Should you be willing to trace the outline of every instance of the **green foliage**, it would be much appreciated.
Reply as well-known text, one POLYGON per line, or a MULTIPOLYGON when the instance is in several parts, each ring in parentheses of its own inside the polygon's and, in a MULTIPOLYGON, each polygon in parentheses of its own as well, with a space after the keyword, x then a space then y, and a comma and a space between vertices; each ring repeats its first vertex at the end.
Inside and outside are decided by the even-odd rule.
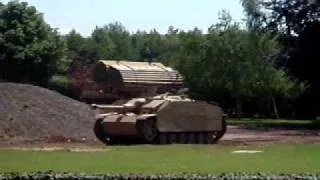
POLYGON ((26 180, 41 179, 55 179, 59 180, 70 179, 95 180, 100 179, 116 180, 120 179, 141 180, 177 180, 175 179, 184 180, 191 179, 195 180, 212 179, 279 179, 294 180, 299 179, 303 180, 312 179, 318 179, 320 176, 320 174, 314 173, 285 174, 275 174, 261 173, 257 172, 255 173, 235 172, 216 174, 192 173, 162 174, 151 174, 149 175, 133 173, 129 174, 122 173, 122 174, 111 173, 109 174, 91 174, 81 173, 63 172, 65 173, 50 171, 48 172, 44 172, 22 173, 8 173, 0 174, 0 178, 8 180, 22 179, 26 180))
POLYGON ((256 0, 240 0, 241 3, 244 9, 244 10, 246 17, 245 21, 248 28, 248 29, 252 30, 256 30, 261 28, 262 25, 263 27, 263 20, 264 20, 261 4, 256 0))
POLYGON ((258 29, 262 29, 270 31, 279 34, 288 41, 292 41, 289 39, 295 37, 303 32, 306 27, 315 22, 319 20, 320 11, 320 5, 318 1, 306 0, 265 0, 261 1, 253 0, 240 0, 245 12, 247 25, 251 30, 251 28, 258 29))
POLYGON ((97 46, 93 39, 89 37, 90 38, 85 38, 80 35, 82 34, 80 34, 73 29, 70 33, 64 36, 68 49, 67 57, 73 62, 69 64, 69 68, 72 64, 73 66, 74 67, 81 66, 81 65, 94 62, 98 59, 98 54, 96 46, 97 46))
POLYGON ((155 30, 153 30, 148 33, 144 31, 138 31, 134 34, 130 34, 122 24, 118 22, 114 22, 102 27, 96 27, 92 34, 90 38, 93 42, 96 54, 98 59, 113 59, 124 60, 122 59, 139 61, 147 59, 152 59, 156 58, 166 51, 167 47, 167 43, 166 39, 155 30))
POLYGON ((272 60, 272 56, 280 51, 280 47, 277 41, 277 37, 273 37, 271 34, 253 31, 248 31, 241 29, 238 23, 233 23, 231 18, 226 12, 222 12, 219 22, 211 27, 207 35, 202 34, 200 31, 196 30, 185 33, 180 33, 186 35, 181 35, 181 49, 178 63, 176 67, 182 72, 189 84, 198 96, 206 96, 202 98, 217 98, 226 94, 230 94, 234 98, 252 98, 265 97, 270 99, 274 94, 279 94, 285 97, 296 97, 304 88, 304 84, 299 84, 294 80, 288 76, 284 70, 274 68, 268 60, 272 60))
POLYGON ((64 87, 66 88, 68 86, 70 79, 69 81, 69 77, 61 75, 56 75, 52 77, 50 81, 51 84, 53 84, 53 86, 64 87))
POLYGON ((264 12, 266 28, 267 28, 275 32, 283 34, 287 36, 295 36, 295 34, 299 34, 307 27, 312 23, 319 20, 320 10, 320 5, 318 1, 306 0, 281 0, 275 1, 269 0, 265 0, 260 3, 263 8, 269 12, 266 11, 264 12))
POLYGON ((319 27, 320 5, 319 1, 307 0, 265 0, 261 1, 251 0, 240 0, 245 10, 249 24, 249 30, 251 22, 255 22, 255 29, 259 29, 261 31, 267 31, 279 35, 278 41, 283 45, 282 50, 274 59, 274 65, 281 68, 290 73, 290 76, 298 79, 304 83, 297 82, 297 89, 303 89, 304 91, 298 90, 294 91, 296 99, 294 105, 296 108, 295 113, 304 116, 308 114, 309 118, 319 116, 319 106, 317 105, 320 98, 318 91, 319 91, 319 82, 317 78, 314 74, 317 70, 317 60, 320 36, 316 35, 320 28, 319 27), (308 82, 308 86, 304 84, 308 82))
POLYGON ((66 52, 66 45, 59 35, 56 30, 52 29, 49 25, 45 23, 41 14, 37 12, 36 8, 32 6, 28 6, 26 2, 11 1, 0 7, 0 56, 1 68, 5 70, 0 72, 0 77, 12 81, 29 81, 42 84, 45 84, 52 75, 59 70, 58 68, 59 61, 63 59, 66 52))

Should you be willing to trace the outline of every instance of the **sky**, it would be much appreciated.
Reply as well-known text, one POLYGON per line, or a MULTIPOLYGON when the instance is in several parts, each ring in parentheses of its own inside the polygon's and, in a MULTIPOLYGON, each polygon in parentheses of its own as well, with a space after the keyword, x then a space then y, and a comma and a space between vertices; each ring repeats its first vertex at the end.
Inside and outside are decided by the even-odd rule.
MULTIPOLYGON (((152 0, 70 0, 23 0, 36 7, 39 12, 43 13, 45 21, 53 27, 58 29, 63 34, 69 33, 71 29, 75 29, 84 36, 89 36, 96 26, 101 26, 118 21, 131 32, 139 30, 144 30, 148 31, 154 28, 161 33, 166 33, 169 26, 185 30, 189 30, 198 27, 204 31, 218 20, 218 13, 222 10, 227 10, 236 21, 241 21, 244 16, 242 7, 239 0, 152 0)), ((9 0, 2 0, 6 4, 9 0)))

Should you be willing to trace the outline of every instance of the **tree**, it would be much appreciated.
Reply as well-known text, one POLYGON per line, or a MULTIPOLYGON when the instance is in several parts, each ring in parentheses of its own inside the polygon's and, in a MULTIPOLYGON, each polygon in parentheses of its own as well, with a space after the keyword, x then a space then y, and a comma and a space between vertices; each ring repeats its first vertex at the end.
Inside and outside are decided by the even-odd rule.
POLYGON ((275 115, 279 117, 274 96, 279 95, 288 97, 292 97, 299 92, 300 85, 290 78, 285 71, 274 68, 267 59, 273 55, 278 53, 280 49, 277 39, 271 34, 253 31, 249 31, 241 29, 238 23, 233 23, 231 17, 227 12, 223 11, 220 15, 220 21, 209 28, 209 32, 206 36, 200 31, 196 29, 185 33, 180 33, 181 43, 181 48, 178 67, 185 77, 193 93, 198 98, 209 100, 215 100, 228 96, 235 101, 235 105, 238 115, 242 110, 242 101, 252 99, 268 101, 273 101, 275 115))
POLYGON ((283 99, 287 99, 291 100, 296 98, 304 92, 307 86, 304 82, 300 82, 295 78, 290 76, 290 75, 285 68, 274 67, 274 62, 281 49, 281 47, 276 37, 273 36, 272 33, 266 33, 256 32, 252 31, 254 32, 250 32, 250 41, 252 41, 250 49, 254 52, 259 52, 251 54, 254 58, 263 60, 264 63, 259 63, 255 69, 257 71, 256 74, 258 75, 255 81, 253 89, 256 89, 256 96, 260 97, 260 101, 265 102, 271 101, 273 108, 273 112, 276 117, 279 118, 279 114, 276 101, 276 97, 280 97, 283 99))
POLYGON ((115 50, 114 52, 115 47, 114 43, 111 38, 107 31, 103 28, 96 27, 91 36, 92 40, 94 44, 95 51, 97 55, 98 59, 113 59, 115 50))
MULTIPOLYGON (((301 82, 308 83, 308 87, 295 102, 295 108, 296 114, 301 114, 301 118, 315 118, 319 113, 319 106, 317 105, 320 98, 318 91, 320 90, 320 84, 315 75, 314 75, 317 70, 317 60, 319 45, 319 37, 316 32, 320 29, 319 27, 320 7, 319 1, 305 0, 265 0, 255 4, 255 6, 260 8, 260 16, 263 22, 261 23, 259 28, 273 33, 279 36, 279 41, 282 45, 282 51, 275 57, 274 66, 284 69, 289 73, 291 77, 296 78, 301 82)), ((249 12, 247 6, 252 1, 259 2, 254 0, 242 0, 244 6, 247 12, 249 12)), ((252 13, 248 13, 249 17, 254 17, 252 13)))
POLYGON ((290 38, 290 37, 299 35, 303 30, 315 21, 319 19, 320 13, 320 7, 317 1, 303 0, 282 0, 272 1, 268 1, 262 2, 262 6, 268 11, 270 11, 273 13, 266 13, 266 27, 272 31, 280 33, 290 38))
POLYGON ((82 37, 80 33, 76 32, 77 31, 73 29, 71 32, 64 36, 67 44, 68 50, 68 59, 69 59, 73 62, 72 64, 77 67, 77 66, 86 64, 94 62, 98 59, 98 52, 96 52, 96 45, 93 41, 91 37, 87 37, 87 38, 82 37))
POLYGON ((303 30, 315 21, 319 20, 320 12, 320 6, 319 1, 307 0, 264 0, 260 1, 254 0, 240 0, 246 14, 247 19, 248 27, 253 27, 250 25, 255 25, 255 27, 264 28, 272 32, 279 34, 284 38, 290 38, 295 37, 300 34, 303 30))
POLYGON ((44 20, 41 14, 33 6, 29 6, 26 2, 11 1, 4 5, 0 5, 0 65, 1 69, 0 74, 0 78, 15 82, 24 81, 32 82, 45 85, 53 74, 58 71, 59 65, 65 54, 66 47, 65 43, 59 35, 56 30, 51 28, 44 20))
POLYGON ((99 59, 115 59, 119 60, 126 59, 133 56, 130 54, 132 53, 131 48, 132 48, 130 38, 130 34, 121 23, 117 22, 113 22, 115 23, 109 23, 109 24, 102 27, 96 27, 91 36, 93 41, 94 41, 97 53, 99 59))

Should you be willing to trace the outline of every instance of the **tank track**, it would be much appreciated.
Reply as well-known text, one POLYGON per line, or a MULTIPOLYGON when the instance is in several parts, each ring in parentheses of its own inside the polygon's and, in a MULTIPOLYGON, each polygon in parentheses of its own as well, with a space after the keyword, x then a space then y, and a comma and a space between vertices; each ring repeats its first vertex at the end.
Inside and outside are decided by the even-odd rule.
MULTIPOLYGON (((103 143, 107 145, 124 144, 141 144, 139 143, 148 144, 155 144, 159 145, 170 144, 216 144, 224 135, 226 133, 227 127, 225 120, 223 120, 223 128, 221 131, 203 132, 183 132, 179 133, 173 132, 160 133, 152 130, 155 126, 148 124, 148 126, 144 126, 139 125, 141 129, 143 127, 144 131, 142 132, 150 132, 157 133, 152 136, 148 135, 149 136, 135 137, 123 137, 119 136, 111 137, 106 138, 107 136, 102 130, 100 126, 101 120, 97 120, 94 129, 95 134, 98 139, 103 143), (149 139, 146 137, 151 137, 149 139), (145 130, 148 129, 150 130, 145 130)), ((145 133, 140 132, 143 134, 145 133)))
POLYGON ((156 140, 156 144, 214 144, 218 142, 220 138, 216 135, 214 134, 219 134, 220 132, 189 132, 185 133, 163 133, 159 134, 156 140))

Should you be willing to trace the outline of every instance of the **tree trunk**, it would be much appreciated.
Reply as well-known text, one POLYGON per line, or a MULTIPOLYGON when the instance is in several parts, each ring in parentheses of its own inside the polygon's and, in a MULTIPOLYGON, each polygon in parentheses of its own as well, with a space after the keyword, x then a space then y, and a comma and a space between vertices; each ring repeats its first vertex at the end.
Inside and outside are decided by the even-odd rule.
POLYGON ((277 107, 276 101, 274 97, 274 96, 271 97, 273 108, 274 113, 277 119, 279 119, 279 115, 277 107))
POLYGON ((242 110, 241 105, 241 100, 238 98, 236 98, 236 110, 238 119, 240 120, 241 116, 242 115, 240 115, 242 110))

